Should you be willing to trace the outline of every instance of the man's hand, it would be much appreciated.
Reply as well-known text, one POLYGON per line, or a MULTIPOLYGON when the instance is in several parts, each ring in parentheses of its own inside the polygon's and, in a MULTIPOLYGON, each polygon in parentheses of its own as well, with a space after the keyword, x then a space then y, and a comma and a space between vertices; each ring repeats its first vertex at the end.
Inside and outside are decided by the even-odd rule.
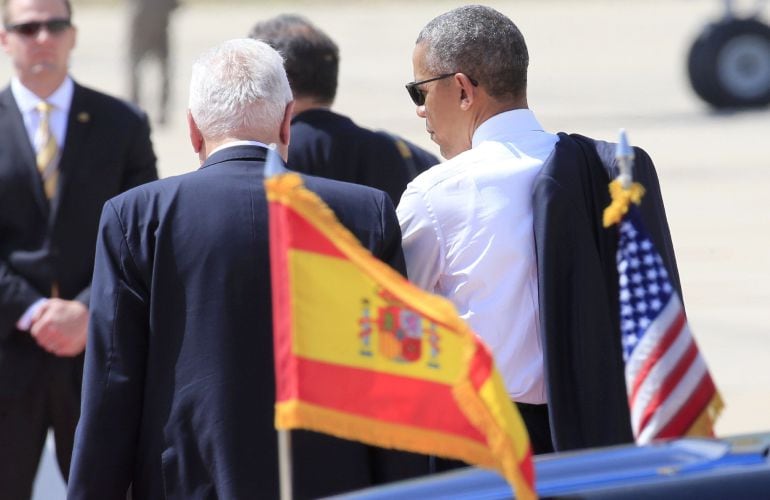
POLYGON ((49 300, 38 310, 33 318, 30 333, 37 343, 45 350, 60 357, 73 357, 83 352, 86 344, 88 324, 88 309, 80 302, 54 298, 49 300))

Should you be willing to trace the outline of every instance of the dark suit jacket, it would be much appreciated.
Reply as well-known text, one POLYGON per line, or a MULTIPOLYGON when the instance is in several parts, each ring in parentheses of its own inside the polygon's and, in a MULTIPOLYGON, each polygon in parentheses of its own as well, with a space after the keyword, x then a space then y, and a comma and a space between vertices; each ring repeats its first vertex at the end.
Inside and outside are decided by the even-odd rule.
MULTIPOLYGON (((533 195, 534 225, 537 255, 541 330, 545 360, 545 372, 553 442, 557 451, 633 442, 626 391, 621 343, 618 282, 616 260, 618 227, 602 228, 602 212, 611 203, 607 184, 618 175, 614 144, 597 141, 577 135, 560 134, 560 140, 535 181, 533 195)), ((658 180, 652 161, 643 150, 635 147, 634 180, 647 188, 641 206, 643 220, 666 266, 673 285, 682 297, 678 273, 658 180)))
MULTIPOLYGON (((136 498, 270 498, 278 496, 277 441, 273 423, 275 396, 267 206, 263 184, 265 149, 254 146, 236 146, 214 153, 197 172, 158 181, 130 191, 106 203, 100 226, 91 305, 92 317, 86 356, 81 419, 77 430, 68 498, 123 499, 130 481, 136 498)), ((383 457, 366 446, 314 434, 294 432, 295 494, 298 498, 315 497, 427 471, 426 457, 378 463, 383 457)), ((374 189, 307 176, 305 185, 325 199, 341 220, 373 254, 400 271, 405 269, 395 208, 385 194, 374 189)))
POLYGON ((292 119, 288 161, 289 168, 298 172, 375 187, 387 192, 396 206, 406 186, 416 175, 439 162, 437 158, 413 144, 385 132, 376 132, 358 126, 349 118, 324 109, 312 109, 299 114, 292 119))
POLYGON ((99 214, 106 200, 129 188, 158 178, 146 117, 136 109, 119 100, 75 84, 65 141, 59 164, 58 192, 48 204, 36 165, 35 154, 24 127, 23 120, 9 87, 0 92, 0 397, 21 393, 34 375, 47 353, 37 346, 28 334, 16 331, 15 323, 36 299, 50 296, 52 282, 57 281, 61 298, 78 300, 88 305, 99 214))

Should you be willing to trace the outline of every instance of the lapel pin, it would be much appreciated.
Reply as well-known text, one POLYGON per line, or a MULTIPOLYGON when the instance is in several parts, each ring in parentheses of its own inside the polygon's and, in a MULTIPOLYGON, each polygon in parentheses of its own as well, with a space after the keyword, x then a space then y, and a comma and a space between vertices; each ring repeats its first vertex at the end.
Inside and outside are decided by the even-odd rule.
POLYGON ((88 123, 90 120, 90 114, 87 112, 80 112, 77 116, 77 118, 78 122, 83 123, 88 123))

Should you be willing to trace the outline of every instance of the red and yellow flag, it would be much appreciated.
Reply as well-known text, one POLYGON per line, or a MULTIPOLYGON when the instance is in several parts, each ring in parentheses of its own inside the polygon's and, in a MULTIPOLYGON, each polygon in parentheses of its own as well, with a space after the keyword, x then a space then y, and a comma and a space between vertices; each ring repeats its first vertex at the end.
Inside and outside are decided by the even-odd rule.
POLYGON ((459 317, 449 300, 421 291, 364 249, 319 197, 305 188, 299 175, 290 172, 265 180, 270 214, 270 234, 277 394, 275 426, 279 429, 307 429, 378 446, 454 458, 500 471, 514 489, 518 499, 536 498, 530 443, 523 421, 508 396, 489 350, 459 317))

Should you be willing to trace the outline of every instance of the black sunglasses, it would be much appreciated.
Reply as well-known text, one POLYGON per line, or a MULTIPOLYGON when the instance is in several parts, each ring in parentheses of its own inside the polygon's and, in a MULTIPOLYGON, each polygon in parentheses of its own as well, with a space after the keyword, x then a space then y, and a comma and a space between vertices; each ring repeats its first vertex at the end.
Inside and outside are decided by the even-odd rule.
POLYGON ((6 29, 10 32, 14 32, 27 37, 37 36, 40 31, 44 28, 48 31, 49 34, 60 34, 68 29, 72 26, 71 19, 59 18, 43 21, 35 21, 10 25, 6 29))
MULTIPOLYGON (((426 83, 451 77, 457 74, 459 72, 453 72, 440 75, 439 76, 423 80, 411 82, 405 85, 407 92, 416 106, 421 106, 425 104, 425 93, 419 86, 426 83)), ((478 86, 478 82, 472 78, 468 77, 473 86, 478 86)))

